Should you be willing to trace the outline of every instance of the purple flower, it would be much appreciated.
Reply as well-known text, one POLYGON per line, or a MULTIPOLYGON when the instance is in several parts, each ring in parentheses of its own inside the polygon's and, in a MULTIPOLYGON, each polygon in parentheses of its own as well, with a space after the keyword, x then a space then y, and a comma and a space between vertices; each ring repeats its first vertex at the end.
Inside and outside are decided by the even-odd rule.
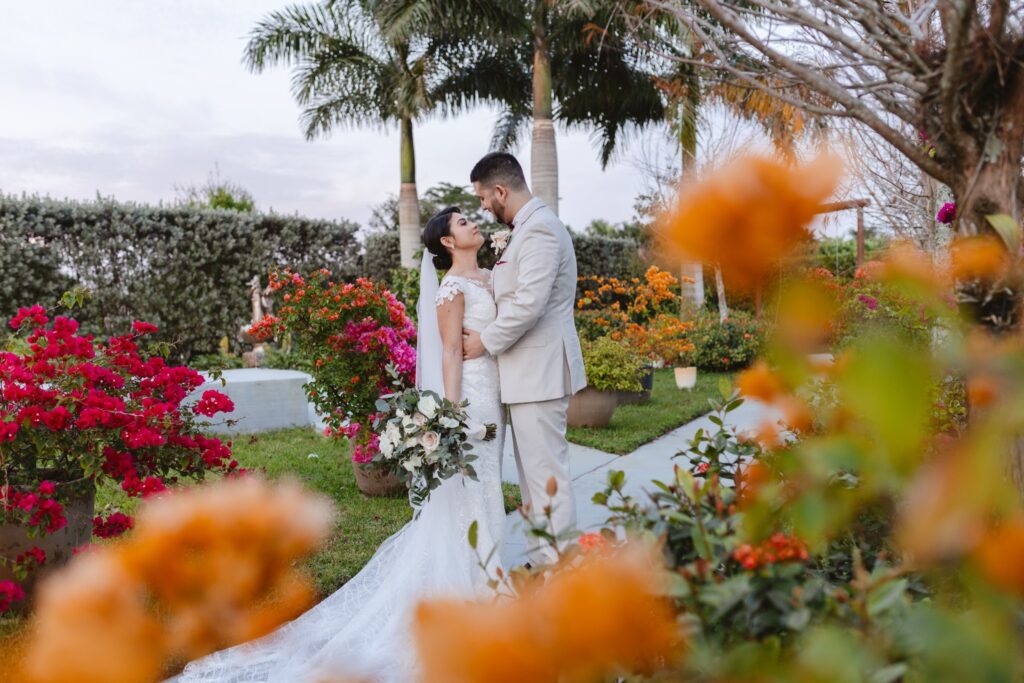
POLYGON ((871 310, 873 311, 877 309, 878 303, 877 299, 873 297, 866 295, 862 294, 858 296, 858 300, 865 305, 871 310))
POLYGON ((956 216, 956 211, 957 207, 955 202, 946 202, 937 213, 936 218, 937 221, 943 224, 951 224, 954 220, 956 216))

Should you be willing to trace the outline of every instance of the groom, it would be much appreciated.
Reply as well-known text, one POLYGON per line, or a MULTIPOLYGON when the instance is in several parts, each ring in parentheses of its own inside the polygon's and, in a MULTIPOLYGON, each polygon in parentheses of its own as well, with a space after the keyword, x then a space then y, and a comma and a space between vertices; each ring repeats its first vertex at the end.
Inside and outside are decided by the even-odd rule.
MULTIPOLYGON (((537 518, 549 503, 554 534, 576 527, 575 503, 571 485, 566 427, 569 396, 587 386, 581 350, 574 322, 577 275, 577 266, 572 242, 566 227, 541 200, 532 196, 519 163, 511 154, 497 152, 484 156, 472 170, 470 178, 482 207, 513 230, 505 249, 501 252, 492 277, 498 317, 480 333, 464 329, 464 359, 477 358, 486 352, 498 358, 502 402, 508 404, 513 431, 513 441, 523 501, 537 518), (551 498, 546 491, 551 478, 557 483, 557 493, 551 498)), ((554 561, 555 551, 531 534, 528 555, 535 560, 554 561)))

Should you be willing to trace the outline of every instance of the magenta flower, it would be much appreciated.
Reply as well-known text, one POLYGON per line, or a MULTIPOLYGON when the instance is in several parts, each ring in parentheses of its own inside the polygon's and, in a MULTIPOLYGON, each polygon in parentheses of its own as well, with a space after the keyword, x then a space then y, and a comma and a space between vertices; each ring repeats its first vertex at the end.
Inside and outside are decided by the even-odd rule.
POLYGON ((951 224, 956 217, 956 211, 957 207, 955 202, 946 202, 937 213, 936 218, 937 221, 943 224, 951 224))
POLYGON ((876 298, 866 295, 858 295, 858 300, 865 305, 869 309, 873 311, 877 309, 878 304, 878 300, 876 298))

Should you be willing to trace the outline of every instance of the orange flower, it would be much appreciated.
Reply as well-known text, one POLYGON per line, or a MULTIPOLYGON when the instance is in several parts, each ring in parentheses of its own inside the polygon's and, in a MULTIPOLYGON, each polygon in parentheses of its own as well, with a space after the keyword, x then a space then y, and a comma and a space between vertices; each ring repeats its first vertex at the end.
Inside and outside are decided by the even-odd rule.
POLYGON ((672 662, 683 644, 670 605, 662 598, 659 572, 660 562, 651 550, 630 545, 617 551, 587 555, 580 565, 555 574, 548 582, 505 604, 469 603, 453 600, 439 600, 422 603, 417 610, 415 632, 423 669, 423 681, 453 683, 584 683, 617 669, 647 672, 672 662))
POLYGON ((999 394, 999 385, 997 379, 989 375, 977 375, 968 379, 967 388, 968 399, 971 406, 980 408, 985 407, 993 403, 999 394))
POLYGON ((242 477, 165 496, 144 504, 133 532, 118 543, 104 546, 80 557, 41 585, 37 610, 24 661, 24 680, 36 683, 141 683, 156 680, 166 662, 183 657, 192 658, 260 636, 305 610, 313 596, 308 585, 293 567, 296 560, 309 554, 325 537, 332 523, 329 504, 303 491, 297 483, 271 485, 255 477, 242 477))
POLYGON ((799 432, 808 432, 812 429, 813 423, 813 416, 809 406, 805 401, 792 395, 779 398, 776 403, 782 412, 782 420, 785 425, 792 430, 799 432))
POLYGON ((807 226, 836 186, 840 176, 840 165, 833 156, 821 156, 814 162, 795 168, 780 161, 762 157, 743 157, 733 161, 703 180, 683 189, 677 207, 660 228, 665 245, 680 258, 719 264, 727 281, 745 289, 752 289, 779 266, 779 262, 810 237, 807 226))
POLYGON ((786 391, 782 381, 768 366, 763 360, 759 360, 754 365, 740 373, 737 379, 737 385, 740 392, 745 396, 767 402, 771 402, 786 391))
POLYGON ((974 559, 982 574, 994 585, 1019 597, 1024 597, 1024 525, 1024 513, 1019 512, 994 529, 988 531, 974 552, 974 559))
POLYGON ((1006 273, 1009 266, 1009 256, 1004 246, 993 236, 977 236, 957 240, 951 247, 950 253, 951 261, 951 274, 956 280, 963 281, 976 279, 989 280, 997 279, 1006 273))
POLYGON ((930 290, 938 291, 946 288, 946 278, 934 265, 928 255, 910 243, 903 241, 895 244, 887 251, 881 273, 885 280, 891 281, 912 283, 930 290))

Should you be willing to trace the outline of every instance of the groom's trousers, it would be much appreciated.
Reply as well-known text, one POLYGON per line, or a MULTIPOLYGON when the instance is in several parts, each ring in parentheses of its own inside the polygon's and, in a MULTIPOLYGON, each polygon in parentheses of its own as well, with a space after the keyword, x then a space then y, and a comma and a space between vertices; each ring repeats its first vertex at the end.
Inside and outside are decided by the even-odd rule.
MULTIPOLYGON (((569 396, 548 401, 508 404, 513 431, 513 443, 523 503, 529 507, 533 520, 543 520, 545 506, 551 505, 551 531, 557 534, 574 529, 576 524, 576 508, 571 483, 566 433, 569 396), (552 498, 547 492, 548 482, 552 477, 557 484, 557 491, 552 498)), ((528 541, 527 554, 532 562, 552 562, 558 557, 548 543, 530 534, 528 541)))

